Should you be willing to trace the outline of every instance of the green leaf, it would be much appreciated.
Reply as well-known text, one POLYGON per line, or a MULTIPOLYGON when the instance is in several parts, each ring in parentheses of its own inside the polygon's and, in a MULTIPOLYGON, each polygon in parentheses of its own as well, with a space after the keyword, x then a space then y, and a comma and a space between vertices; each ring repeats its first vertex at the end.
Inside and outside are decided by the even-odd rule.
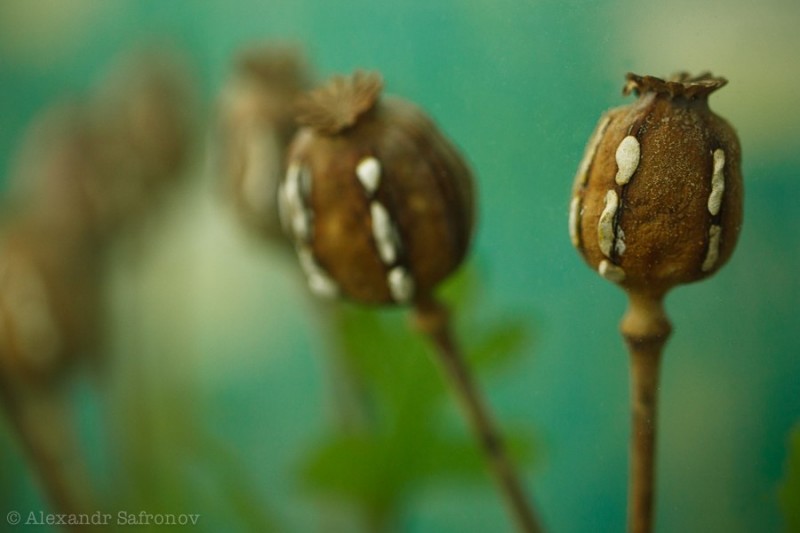
POLYGON ((345 305, 337 315, 338 325, 343 351, 346 356, 383 408, 383 414, 391 416, 392 412, 411 409, 427 413, 433 405, 444 393, 444 388, 438 375, 438 370, 431 360, 428 344, 410 328, 405 314, 387 313, 345 305))
POLYGON ((401 496, 406 490, 409 477, 402 467, 401 448, 392 445, 391 441, 376 435, 337 435, 328 439, 315 449, 302 467, 301 477, 308 487, 319 494, 348 501, 354 501, 361 505, 366 515, 385 517, 391 515, 401 496))
POLYGON ((431 432, 427 432, 410 439, 404 434, 363 435, 337 436, 327 440, 316 449, 302 469, 304 479, 314 491, 367 502, 374 506, 385 506, 389 502, 399 499, 414 487, 431 478, 457 476, 474 478, 483 470, 482 461, 472 440, 461 438, 443 438, 431 432), (415 444, 408 445, 410 440, 415 444))
POLYGON ((479 331, 475 338, 469 340, 469 360, 476 367, 480 369, 494 370, 503 368, 520 355, 530 340, 529 330, 526 322, 520 319, 510 319, 505 321, 497 321, 479 331))

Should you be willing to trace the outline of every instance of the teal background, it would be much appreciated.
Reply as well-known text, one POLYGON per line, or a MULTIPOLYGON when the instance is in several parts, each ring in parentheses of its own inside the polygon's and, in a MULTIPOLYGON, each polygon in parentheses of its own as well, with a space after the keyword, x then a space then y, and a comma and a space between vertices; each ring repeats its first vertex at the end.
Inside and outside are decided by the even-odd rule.
MULTIPOLYGON (((531 429, 536 439, 536 459, 524 472, 550 531, 621 531, 624 527, 628 421, 627 359, 616 327, 625 307, 623 293, 591 272, 570 246, 565 224, 572 177, 600 112, 629 101, 619 94, 625 72, 661 75, 678 70, 712 70, 731 82, 711 98, 711 107, 738 128, 744 152, 745 224, 733 260, 711 280, 675 290, 666 303, 675 329, 666 351, 661 396, 658 521, 660 531, 779 531, 783 527, 776 493, 785 469, 789 432, 800 420, 800 202, 800 70, 798 64, 800 4, 787 0, 708 2, 605 2, 484 0, 189 2, 19 0, 0 2, 0 167, 6 175, 20 136, 39 108, 66 94, 87 91, 118 53, 154 38, 183 51, 195 71, 203 117, 197 131, 212 121, 213 100, 228 75, 233 52, 252 41, 283 39, 301 44, 321 76, 363 68, 381 71, 388 91, 421 104, 464 152, 478 176, 481 215, 472 258, 482 279, 482 314, 517 312, 530 319, 535 342, 513 368, 485 383, 492 404, 502 422, 531 429)), ((327 421, 321 326, 301 286, 284 282, 292 266, 241 235, 229 214, 217 204, 202 151, 198 151, 194 183, 156 229, 143 258, 131 261, 120 251, 112 281, 116 350, 123 356, 144 358, 174 380, 193 417, 243 464, 250 497, 267 503, 291 532, 318 528, 317 507, 296 482, 293 467, 327 421)), ((402 531, 502 531, 509 523, 490 484, 444 483, 416 492, 400 524, 402 531)), ((10 437, 0 443, 0 509, 39 509, 36 493, 10 437)), ((76 386, 88 442, 101 417, 91 385, 76 386)), ((226 526, 225 512, 213 509, 216 488, 209 483, 206 499, 182 503, 226 526)), ((158 415, 158 398, 141 399, 158 415)))

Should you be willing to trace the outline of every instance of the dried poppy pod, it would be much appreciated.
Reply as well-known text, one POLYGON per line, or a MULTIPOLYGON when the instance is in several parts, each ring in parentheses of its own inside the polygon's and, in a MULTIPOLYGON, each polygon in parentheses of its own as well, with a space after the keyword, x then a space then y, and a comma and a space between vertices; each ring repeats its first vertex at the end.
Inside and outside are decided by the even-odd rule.
POLYGON ((74 430, 69 395, 64 381, 82 359, 98 356, 99 330, 102 302, 91 248, 79 250, 73 241, 72 228, 66 230, 55 221, 32 216, 3 227, 0 231, 0 410, 24 451, 53 510, 62 513, 85 513, 96 507, 83 460, 80 445, 74 430))
POLYGON ((282 243, 286 242, 280 225, 277 204, 277 187, 284 173, 286 149, 297 130, 294 103, 300 94, 308 89, 310 84, 309 68, 299 51, 293 48, 263 45, 244 50, 236 60, 235 71, 223 90, 220 103, 218 155, 219 171, 224 179, 226 191, 233 200, 237 213, 246 226, 269 238, 278 237, 282 243))
POLYGON ((92 247, 81 248, 57 227, 53 227, 50 222, 33 218, 20 220, 12 226, 4 228, 0 240, 0 373, 4 379, 20 379, 26 383, 51 384, 58 381, 79 357, 95 357, 98 342, 101 300, 97 281, 98 273, 92 247))
POLYGON ((87 180, 87 187, 110 232, 137 220, 161 198, 166 190, 180 178, 188 162, 192 143, 192 120, 195 96, 187 67, 181 59, 164 50, 157 49, 149 52, 134 54, 118 62, 100 85, 92 101, 94 126, 97 130, 96 157, 105 167, 105 172, 91 180, 87 180))
POLYGON ((668 81, 653 77, 628 74, 624 93, 637 92, 637 102, 608 111, 603 115, 589 143, 575 179, 570 214, 570 232, 573 244, 579 249, 586 261, 604 277, 629 290, 662 295, 673 286, 698 280, 710 275, 726 262, 734 249, 742 222, 741 150, 735 131, 728 123, 709 109, 707 99, 710 94, 727 83, 725 79, 706 74, 693 78, 681 73, 668 81))
POLYGON ((342 294, 354 300, 369 304, 408 303, 427 297, 434 286, 458 267, 467 251, 473 228, 473 176, 461 156, 419 108, 398 98, 379 98, 383 83, 377 74, 358 72, 349 77, 335 76, 327 85, 309 94, 301 103, 299 121, 304 126, 296 136, 289 150, 287 174, 279 189, 279 204, 285 226, 293 238, 312 291, 325 295, 342 294))
POLYGON ((97 156, 98 148, 98 132, 91 120, 90 106, 82 102, 69 102, 53 105, 39 113, 24 135, 18 152, 15 156, 9 183, 12 201, 24 211, 26 218, 37 220, 39 225, 55 229, 61 235, 56 241, 61 247, 68 246, 100 245, 105 235, 106 220, 102 209, 93 193, 91 183, 106 178, 108 171, 97 156))
POLYGON ((508 458, 499 432, 473 380, 450 327, 449 311, 433 295, 434 286, 456 269, 464 258, 471 239, 474 215, 473 178, 461 156, 424 113, 414 105, 396 98, 379 98, 383 83, 377 74, 357 72, 349 77, 338 76, 300 101, 299 121, 303 126, 289 148, 287 173, 279 187, 278 200, 283 225, 293 240, 312 292, 323 295, 341 294, 363 304, 410 304, 416 326, 435 346, 437 360, 451 385, 521 532, 537 532, 541 530, 512 462, 508 458))
POLYGON ((161 59, 150 61, 149 57, 128 68, 119 67, 94 98, 52 105, 38 116, 23 140, 12 177, 12 184, 23 203, 28 203, 37 217, 50 219, 51 223, 76 236, 80 233, 102 245, 150 209, 186 164, 190 143, 190 132, 187 102, 192 96, 179 74, 161 59))
POLYGON ((569 222, 572 242, 581 252, 585 260, 605 278, 619 284, 628 294, 629 305, 620 328, 630 353, 632 421, 629 485, 628 532, 649 533, 654 524, 656 424, 659 369, 663 349, 672 329, 663 307, 664 295, 675 285, 696 281, 711 275, 727 261, 735 246, 742 222, 742 201, 741 152, 736 133, 727 122, 710 111, 707 96, 727 82, 707 74, 692 78, 682 73, 667 81, 653 77, 628 74, 624 94, 634 91, 640 96, 633 104, 611 110, 603 116, 588 145, 575 180, 569 222))

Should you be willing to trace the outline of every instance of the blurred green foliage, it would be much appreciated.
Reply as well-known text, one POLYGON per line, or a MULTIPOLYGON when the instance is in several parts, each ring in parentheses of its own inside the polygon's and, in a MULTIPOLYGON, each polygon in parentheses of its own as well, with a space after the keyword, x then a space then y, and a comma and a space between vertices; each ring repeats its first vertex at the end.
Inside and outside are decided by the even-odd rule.
POLYGON ((786 531, 791 533, 800 532, 800 424, 798 424, 792 433, 789 440, 789 451, 784 480, 779 492, 779 498, 786 524, 786 531))
MULTIPOLYGON (((202 516, 198 527, 205 531, 215 531, 219 528, 241 531, 281 531, 278 520, 258 490, 256 482, 248 475, 248 470, 229 443, 222 442, 204 429, 197 418, 198 412, 187 405, 184 398, 158 394, 162 402, 157 410, 149 410, 147 402, 139 396, 128 396, 128 422, 115 437, 120 448, 114 456, 117 461, 115 478, 126 482, 114 484, 115 493, 108 495, 116 501, 108 502, 112 509, 132 509, 155 513, 195 513, 202 508, 202 516)), ((151 526, 146 531, 171 530, 169 526, 151 526)))
MULTIPOLYGON (((112 491, 102 499, 110 509, 145 511, 155 514, 191 514, 202 510, 201 520, 195 530, 216 531, 223 529, 239 531, 282 531, 277 518, 232 443, 221 441, 203 425, 202 413, 197 409, 197 398, 187 389, 175 386, 174 380, 167 380, 167 386, 158 379, 134 380, 124 385, 126 389, 115 401, 114 413, 123 414, 122 423, 113 420, 107 429, 111 434, 111 476, 114 480, 112 491)), ((153 531, 172 530, 170 526, 151 525, 140 530, 153 531)))
MULTIPOLYGON (((449 404, 446 384, 436 365, 431 346, 413 328, 404 311, 378 311, 346 304, 335 310, 335 329, 342 357, 358 393, 359 424, 335 428, 322 438, 302 466, 302 476, 310 490, 329 499, 338 499, 355 505, 371 530, 384 530, 401 515, 403 503, 424 484, 446 481, 490 482, 477 445, 468 435, 462 422, 457 430, 442 419, 449 404)), ((462 339, 469 363, 479 377, 506 368, 525 352, 530 336, 527 317, 520 316, 481 320, 477 276, 468 269, 452 281, 443 292, 445 299, 458 316, 456 332, 462 339)), ((512 455, 518 464, 531 458, 530 438, 515 432, 509 440, 512 455)))

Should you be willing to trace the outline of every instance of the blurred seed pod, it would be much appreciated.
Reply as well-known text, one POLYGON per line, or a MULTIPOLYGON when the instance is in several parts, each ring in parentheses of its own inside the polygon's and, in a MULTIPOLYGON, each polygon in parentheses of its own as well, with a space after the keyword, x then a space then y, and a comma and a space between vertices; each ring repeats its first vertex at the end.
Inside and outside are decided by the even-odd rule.
POLYGON ((186 163, 190 146, 190 111, 193 97, 182 64, 168 55, 142 56, 120 63, 95 96, 85 101, 53 105, 38 116, 24 138, 12 177, 12 187, 20 197, 19 202, 37 216, 78 235, 100 241, 113 237, 122 228, 130 224, 155 205, 167 186, 180 176, 186 163))
POLYGON ((86 246, 99 246, 104 239, 107 223, 101 199, 96 197, 93 184, 109 178, 109 171, 98 156, 98 132, 93 121, 89 106, 83 102, 69 102, 51 106, 40 113, 26 131, 15 159, 9 185, 12 208, 22 210, 26 219, 35 220, 39 227, 48 229, 51 234, 59 234, 55 244, 62 249, 82 249, 86 246))
POLYGON ((604 113, 589 142, 575 179, 570 212, 570 233, 572 241, 589 265, 603 276, 630 291, 662 295, 673 286, 703 279, 718 270, 732 254, 742 223, 743 194, 740 145, 734 129, 724 120, 709 109, 707 96, 727 83, 725 79, 705 74, 695 77, 682 73, 668 80, 628 73, 624 93, 636 92, 638 99, 633 103, 604 113))
POLYGON ((23 139, 12 177, 14 207, 19 210, 6 225, 0 256, 0 357, 8 372, 41 378, 56 377, 78 355, 93 352, 100 329, 98 314, 100 255, 111 238, 150 208, 165 188, 181 171, 190 145, 187 107, 188 92, 184 79, 167 59, 147 59, 120 67, 103 88, 102 95, 90 101, 53 105, 38 116, 23 139))
POLYGON ((39 219, 24 219, 5 230, 0 241, 0 365, 4 378, 21 379, 28 383, 53 383, 80 357, 96 357, 100 300, 97 265, 91 254, 62 240, 64 234, 52 226, 42 226, 39 219))
POLYGON ((224 178, 227 191, 245 225, 266 237, 286 242, 280 227, 277 205, 277 187, 285 168, 286 149, 297 128, 294 118, 294 103, 298 96, 310 87, 310 70, 299 49, 272 45, 261 45, 246 49, 237 57, 233 74, 223 89, 219 112, 219 170, 224 178))
POLYGON ((88 182, 88 187, 96 203, 112 228, 127 224, 157 203, 166 189, 183 175, 190 153, 192 138, 192 122, 196 96, 193 91, 188 69, 182 58, 165 49, 155 49, 150 51, 137 53, 119 61, 101 83, 93 100, 94 124, 98 135, 97 154, 107 173, 88 182))
POLYGON ((369 304, 408 303, 428 297, 433 287, 457 268, 467 252, 473 230, 474 207, 473 176, 461 156, 425 114, 412 104, 397 98, 381 98, 382 80, 378 74, 358 72, 350 76, 335 76, 326 85, 308 94, 300 103, 299 121, 303 126, 289 148, 288 169, 278 193, 283 223, 293 240, 312 292, 322 295, 341 294, 356 301, 369 304))

